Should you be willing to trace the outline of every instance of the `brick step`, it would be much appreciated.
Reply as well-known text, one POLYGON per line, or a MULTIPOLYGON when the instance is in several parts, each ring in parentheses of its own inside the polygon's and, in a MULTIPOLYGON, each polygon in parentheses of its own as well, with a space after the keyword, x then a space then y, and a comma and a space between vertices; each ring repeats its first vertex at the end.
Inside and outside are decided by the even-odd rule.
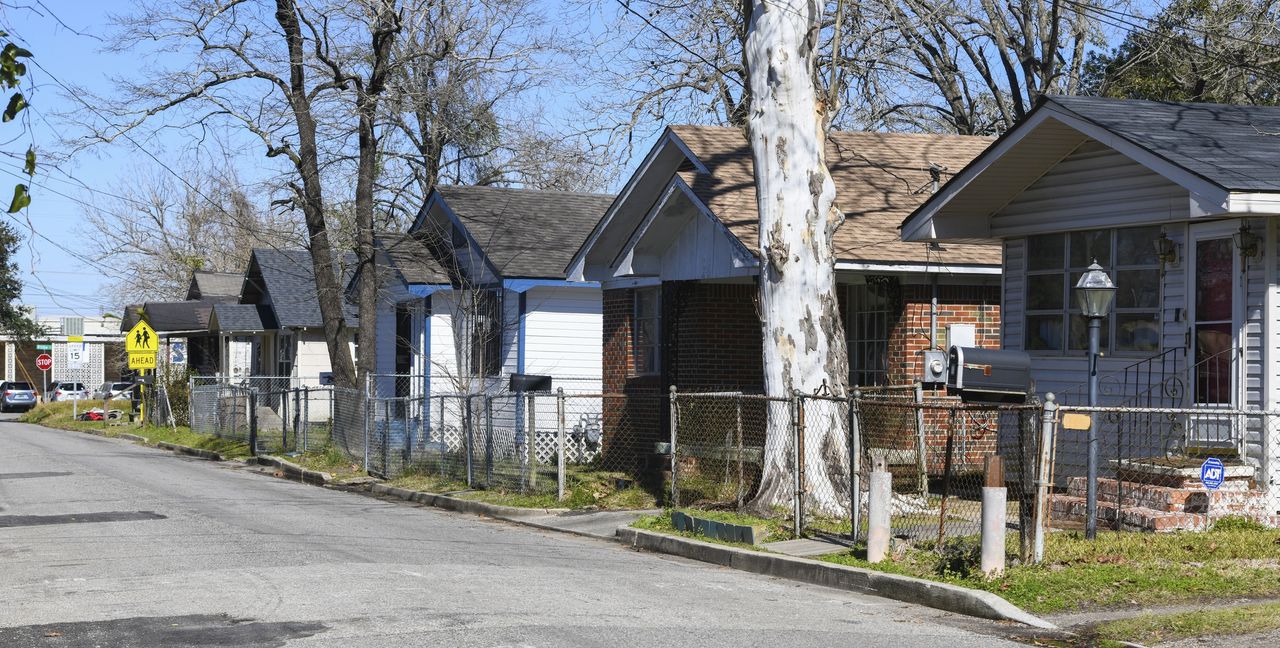
MULTIPOLYGON (((1235 511, 1214 509, 1212 516, 1195 513, 1172 511, 1162 511, 1138 506, 1117 508, 1115 504, 1098 502, 1098 517, 1100 527, 1128 531, 1162 532, 1207 530, 1212 521, 1228 515, 1239 515, 1251 518, 1273 528, 1280 528, 1280 515, 1269 514, 1264 510, 1257 508, 1246 511, 1235 511)), ((1085 498, 1059 494, 1050 495, 1050 514, 1051 524, 1059 524, 1063 522, 1084 523, 1086 519, 1087 504, 1085 498)))
MULTIPOLYGON (((1128 482, 1121 483, 1111 478, 1097 479, 1097 494, 1099 503, 1115 504, 1119 502, 1125 507, 1142 507, 1164 512, 1206 513, 1212 510, 1215 514, 1221 511, 1248 512, 1254 509, 1263 509, 1267 503, 1263 492, 1235 487, 1210 491, 1201 487, 1193 488, 1183 488, 1128 482)), ((1087 478, 1076 477, 1069 480, 1066 495, 1083 498, 1087 492, 1087 478)))

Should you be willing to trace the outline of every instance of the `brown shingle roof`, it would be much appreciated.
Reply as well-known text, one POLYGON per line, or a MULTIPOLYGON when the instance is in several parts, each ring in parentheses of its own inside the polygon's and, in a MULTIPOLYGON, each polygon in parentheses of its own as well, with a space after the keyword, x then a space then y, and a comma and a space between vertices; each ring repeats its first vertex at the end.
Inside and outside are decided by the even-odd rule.
MULTIPOLYGON (((924 243, 900 241, 898 226, 931 194, 930 164, 944 168, 938 181, 943 183, 991 144, 992 139, 968 136, 866 132, 831 132, 828 143, 827 162, 837 190, 837 204, 847 218, 835 235, 836 256, 840 261, 902 263, 981 264, 999 265, 1002 257, 999 245, 947 244, 943 251, 928 252, 924 243)), ((701 173, 691 168, 678 172, 695 194, 750 251, 758 252, 758 225, 753 163, 749 145, 741 130, 726 127, 674 126, 670 128, 711 173, 701 173)))

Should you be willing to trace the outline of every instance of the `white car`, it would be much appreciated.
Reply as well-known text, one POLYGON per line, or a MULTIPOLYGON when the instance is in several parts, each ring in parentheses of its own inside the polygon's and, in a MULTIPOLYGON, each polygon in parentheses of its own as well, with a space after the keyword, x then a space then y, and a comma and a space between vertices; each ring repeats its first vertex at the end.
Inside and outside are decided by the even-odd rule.
POLYGON ((130 398, 130 393, 133 387, 133 383, 129 382, 105 382, 92 394, 92 398, 96 400, 107 400, 126 399, 130 398))
POLYGON ((84 400, 89 398, 89 390, 81 383, 77 382, 64 381, 51 384, 48 392, 50 401, 84 400))

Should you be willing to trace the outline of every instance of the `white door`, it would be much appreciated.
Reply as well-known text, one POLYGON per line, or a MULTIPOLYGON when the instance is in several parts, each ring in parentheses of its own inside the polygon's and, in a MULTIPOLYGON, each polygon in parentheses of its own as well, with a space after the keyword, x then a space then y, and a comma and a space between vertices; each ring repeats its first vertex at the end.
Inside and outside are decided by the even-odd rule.
MULTIPOLYGON (((1188 401, 1194 408, 1240 408, 1243 403, 1241 370, 1243 281, 1241 260, 1232 237, 1239 227, 1236 221, 1191 226, 1187 253, 1189 314, 1188 380, 1188 401)), ((1231 447, 1236 445, 1230 417, 1194 416, 1188 427, 1188 445, 1194 447, 1231 447)))

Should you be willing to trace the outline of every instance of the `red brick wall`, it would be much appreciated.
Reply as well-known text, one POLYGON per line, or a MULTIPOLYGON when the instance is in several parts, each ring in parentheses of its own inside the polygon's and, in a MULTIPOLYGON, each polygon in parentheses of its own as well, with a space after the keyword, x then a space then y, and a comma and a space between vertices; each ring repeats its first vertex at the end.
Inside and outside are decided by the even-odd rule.
MULTIPOLYGON (((923 370, 922 352, 929 348, 930 305, 932 289, 929 285, 909 285, 902 285, 903 312, 891 336, 889 346, 889 384, 906 384, 918 380, 923 370)), ((978 347, 1000 348, 1000 294, 998 286, 955 286, 943 285, 938 287, 938 302, 937 325, 940 330, 939 344, 943 344, 947 326, 953 324, 974 324, 978 347)))

